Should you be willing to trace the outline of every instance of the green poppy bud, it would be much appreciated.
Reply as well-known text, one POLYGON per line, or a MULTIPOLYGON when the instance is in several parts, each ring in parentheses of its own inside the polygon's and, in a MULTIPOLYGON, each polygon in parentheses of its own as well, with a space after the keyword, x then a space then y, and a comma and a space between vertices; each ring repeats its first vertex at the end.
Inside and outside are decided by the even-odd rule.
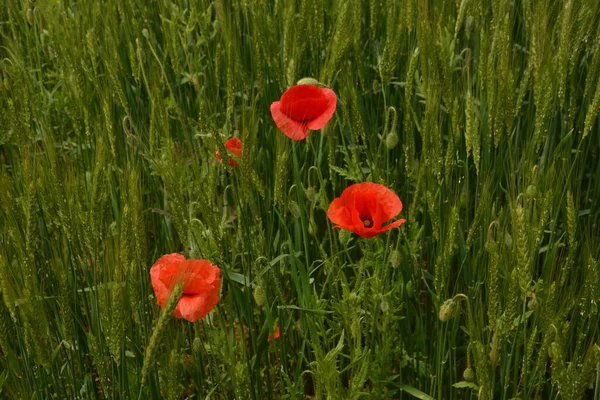
POLYGON ((289 210, 293 217, 297 219, 300 218, 301 214, 301 211, 299 206, 295 201, 291 200, 288 205, 289 210))
POLYGON ((29 8, 28 8, 26 12, 26 14, 27 22, 30 24, 28 25, 33 25, 34 23, 34 13, 33 9, 29 8))
POLYGON ((264 287, 263 282, 261 282, 254 288, 253 292, 253 296, 256 303, 259 307, 261 307, 265 304, 266 298, 266 291, 264 287))
POLYGON ((492 364, 496 365, 498 362, 500 358, 500 355, 498 349, 493 347, 491 351, 488 354, 488 356, 492 364))
POLYGON ((475 374, 473 369, 470 367, 468 367, 464 370, 463 375, 463 379, 468 382, 473 382, 475 378, 475 374))
POLYGON ((192 344, 192 349, 195 354, 199 354, 201 352, 203 343, 200 337, 195 337, 192 344))
POLYGON ((528 302, 527 306, 528 310, 533 311, 537 309, 538 305, 537 297, 534 292, 528 302))
POLYGON ((317 200, 317 193, 315 188, 311 186, 305 189, 305 193, 306 197, 311 203, 315 203, 317 200))
POLYGON ((413 297, 414 295, 414 285, 412 280, 410 280, 406 283, 405 287, 406 293, 408 297, 413 297))
POLYGON ((453 299, 448 299, 440 306, 439 310, 439 314, 438 314, 440 321, 445 322, 446 322, 455 317, 457 304, 456 303, 453 299))
POLYGON ((349 242, 351 239, 351 231, 344 229, 340 229, 338 232, 338 236, 340 243, 344 246, 346 246, 349 242))
POLYGON ((376 79, 374 79, 372 85, 372 89, 374 93, 379 93, 380 89, 381 91, 381 86, 378 80, 376 79))
POLYGON ((505 234, 505 244, 509 249, 512 248, 513 242, 512 236, 507 232, 505 234))
POLYGON ((557 358, 560 353, 558 344, 556 342, 552 342, 548 350, 548 354, 551 359, 554 360, 557 358))
POLYGON ((305 84, 317 86, 319 85, 319 82, 315 79, 310 77, 307 77, 303 78, 298 81, 297 80, 297 85, 305 85, 305 84))
POLYGON ((385 144, 387 148, 391 150, 392 149, 397 145, 398 141, 398 136, 395 131, 389 132, 385 140, 385 144))
POLYGON ((530 199, 535 197, 537 193, 537 189, 536 186, 532 185, 529 185, 526 190, 526 194, 530 199))
POLYGON ((389 309, 389 304, 385 298, 382 298, 382 300, 380 304, 380 308, 383 313, 386 313, 389 309))
POLYGON ((394 268, 398 268, 400 266, 401 260, 401 254, 399 250, 393 250, 390 255, 389 261, 391 266, 394 268))

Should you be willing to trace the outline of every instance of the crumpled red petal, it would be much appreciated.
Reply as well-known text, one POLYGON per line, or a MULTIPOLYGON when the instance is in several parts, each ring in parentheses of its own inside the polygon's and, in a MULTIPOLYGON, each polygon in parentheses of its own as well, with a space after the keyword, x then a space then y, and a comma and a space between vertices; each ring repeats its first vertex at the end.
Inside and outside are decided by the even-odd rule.
POLYGON ((342 227, 346 229, 352 225, 352 216, 343 199, 344 198, 335 198, 329 206, 327 214, 329 219, 336 225, 335 228, 339 228, 342 227))
POLYGON ((208 260, 185 260, 180 263, 179 268, 179 272, 185 280, 184 281, 184 285, 183 294, 190 295, 202 293, 206 291, 213 290, 215 282, 220 279, 220 269, 216 266, 212 265, 208 260))
POLYGON ((327 107, 323 113, 314 119, 307 122, 307 127, 312 130, 318 130, 324 128, 332 117, 336 110, 337 98, 334 91, 328 88, 324 88, 320 90, 322 90, 326 97, 328 102, 327 107))
POLYGON ((322 89, 317 86, 308 84, 299 84, 291 87, 285 91, 280 100, 281 108, 282 112, 293 120, 307 122, 313 120, 322 114, 328 107, 329 100, 322 89))
POLYGON ((225 142, 224 145, 229 151, 239 158, 243 157, 242 156, 243 145, 240 139, 236 138, 237 137, 232 137, 225 142))
POLYGON ((158 305, 162 307, 170 295, 172 286, 172 277, 178 269, 180 263, 185 260, 184 256, 178 253, 172 253, 160 257, 150 269, 151 283, 156 296, 158 305))
POLYGON ((307 125, 305 123, 296 121, 292 119, 283 113, 281 109, 281 105, 279 101, 272 103, 270 108, 272 116, 277 127, 287 136, 292 139, 296 141, 305 139, 308 136, 309 132, 307 125))
MULTIPOLYGON (((216 305, 219 301, 218 292, 218 288, 216 291, 208 292, 203 294, 191 295, 185 295, 181 297, 173 313, 174 316, 178 318, 183 318, 191 322, 194 322, 205 317, 216 305)), ((218 282, 220 287, 220 279, 218 282)))

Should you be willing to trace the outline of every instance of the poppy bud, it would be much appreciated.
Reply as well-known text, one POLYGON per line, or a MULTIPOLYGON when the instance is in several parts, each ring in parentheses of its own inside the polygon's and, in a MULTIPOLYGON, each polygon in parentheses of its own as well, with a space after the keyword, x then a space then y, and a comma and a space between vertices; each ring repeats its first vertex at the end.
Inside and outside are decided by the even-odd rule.
POLYGON ((26 17, 29 24, 29 25, 33 25, 34 23, 34 13, 33 9, 29 8, 28 8, 26 13, 26 17))
POLYGON ((380 304, 380 308, 383 313, 386 313, 389 309, 389 304, 385 298, 382 298, 382 300, 380 304))
POLYGON ((142 35, 146 38, 150 37, 149 36, 149 33, 147 29, 145 27, 142 31, 142 35))
POLYGON ((293 217, 296 219, 300 218, 301 214, 301 211, 299 206, 295 201, 291 200, 288 205, 288 208, 293 217))
POLYGON ((526 190, 526 194, 530 199, 535 197, 537 193, 537 189, 536 186, 532 185, 529 185, 526 190))
POLYGON ((351 232, 347 230, 343 229, 340 229, 338 233, 338 237, 340 242, 343 246, 346 246, 349 242, 351 238, 351 232))
POLYGON ((398 136, 395 131, 389 132, 385 140, 385 144, 388 149, 392 149, 397 145, 398 141, 398 136))
POLYGON ((509 249, 512 248, 513 242, 512 237, 507 231, 505 234, 505 244, 509 249))
POLYGON ((192 344, 192 349, 195 354, 199 354, 202 349, 202 345, 203 343, 200 337, 195 337, 192 344))
POLYGON ((463 379, 468 382, 473 382, 475 377, 475 375, 474 370, 470 367, 468 367, 464 370, 463 375, 463 379))
POLYGON ((401 254, 399 250, 393 250, 390 255, 389 261, 391 266, 394 268, 400 267, 399 266, 401 262, 401 254))
POLYGON ((445 322, 449 321, 450 319, 454 318, 456 311, 456 306, 457 306, 456 302, 452 299, 448 299, 440 306, 439 310, 439 314, 438 314, 440 321, 445 322))
POLYGON ((315 203, 317 199, 317 193, 315 188, 311 186, 305 189, 305 194, 307 198, 311 203, 315 203))
POLYGON ((414 295, 414 285, 412 280, 410 280, 406 283, 405 288, 406 292, 408 297, 413 297, 414 295))
POLYGON ((315 222, 311 220, 309 223, 308 229, 308 233, 312 236, 315 236, 317 231, 317 228, 315 222))
POLYGON ((488 356, 492 364, 496 365, 498 362, 500 358, 500 355, 498 349, 493 347, 488 354, 488 356))
POLYGON ((317 86, 319 85, 319 82, 315 79, 310 77, 306 77, 301 79, 297 82, 297 85, 301 85, 305 84, 317 86))
POLYGON ((474 26, 474 17, 472 16, 468 16, 466 19, 465 26, 466 34, 467 38, 469 38, 474 26))
POLYGON ((381 87, 381 86, 378 80, 376 79, 374 79, 372 85, 372 89, 374 93, 378 93, 380 91, 381 87))
POLYGON ((254 289, 253 292, 253 296, 256 303, 259 307, 261 307, 265 304, 266 296, 264 285, 261 281, 254 289))
POLYGON ((348 297, 349 301, 354 302, 358 299, 358 296, 356 292, 351 292, 348 297))
POLYGON ((550 359, 554 361, 557 357, 559 353, 558 345, 556 342, 552 342, 548 349, 548 355, 550 358, 550 359))
POLYGON ((527 307, 530 311, 533 311, 538 308, 537 307, 538 305, 537 297, 534 292, 528 302, 527 307))

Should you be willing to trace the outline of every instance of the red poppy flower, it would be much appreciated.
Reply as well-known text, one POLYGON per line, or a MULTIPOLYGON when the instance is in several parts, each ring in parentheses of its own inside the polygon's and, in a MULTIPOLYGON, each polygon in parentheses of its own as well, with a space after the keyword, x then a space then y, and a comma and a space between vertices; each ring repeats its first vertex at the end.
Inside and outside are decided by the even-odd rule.
POLYGON ((363 237, 372 237, 399 226, 407 220, 401 219, 384 226, 381 226, 400 213, 403 205, 397 195, 383 185, 368 182, 351 185, 345 189, 340 197, 333 200, 328 209, 328 217, 335 224, 334 228, 347 229, 363 237))
POLYGON ((280 330, 279 326, 276 326, 275 329, 273 337, 272 338, 271 334, 268 334, 268 341, 271 341, 273 338, 274 336, 274 339, 278 339, 280 336, 280 330))
POLYGON ((273 102, 270 107, 273 118, 277 126, 285 135, 294 140, 302 140, 308 136, 308 129, 317 130, 325 127, 335 112, 337 99, 335 93, 330 89, 308 84, 300 84, 292 87, 286 90, 279 101, 273 102))
POLYGON ((183 294, 172 314, 178 318, 183 318, 192 322, 205 317, 219 301, 218 295, 221 282, 220 275, 220 269, 206 260, 186 260, 182 254, 173 253, 161 257, 150 269, 151 282, 156 296, 158 305, 164 308, 174 286, 183 279, 184 283, 183 294))
MULTIPOLYGON (((243 146, 242 141, 234 137, 227 140, 224 144, 225 148, 239 158, 243 157, 242 156, 242 150, 243 146)), ((230 166, 234 167, 238 164, 231 158, 229 160, 230 166)), ((216 157, 219 162, 223 162, 218 150, 216 152, 216 157)))

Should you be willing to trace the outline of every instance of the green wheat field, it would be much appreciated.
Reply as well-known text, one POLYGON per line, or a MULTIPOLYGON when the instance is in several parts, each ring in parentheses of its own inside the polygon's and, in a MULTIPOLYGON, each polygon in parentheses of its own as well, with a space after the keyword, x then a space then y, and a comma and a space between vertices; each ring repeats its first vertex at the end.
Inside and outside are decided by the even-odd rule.
POLYGON ((2 0, 0 8, 0 399, 460 399, 499 400, 600 399, 600 0, 2 0), (219 303, 195 323, 172 315, 183 286, 178 283, 164 310, 158 305, 149 270, 160 257, 174 252, 193 260, 207 259, 220 269, 219 303), (369 239, 335 226, 328 218, 329 205, 350 185, 365 182, 382 183, 401 199, 403 225, 369 239), (338 106, 328 125, 295 142, 278 130, 269 107, 304 77, 336 92, 338 106), (233 157, 223 144, 234 136, 243 142, 243 157, 233 157))

